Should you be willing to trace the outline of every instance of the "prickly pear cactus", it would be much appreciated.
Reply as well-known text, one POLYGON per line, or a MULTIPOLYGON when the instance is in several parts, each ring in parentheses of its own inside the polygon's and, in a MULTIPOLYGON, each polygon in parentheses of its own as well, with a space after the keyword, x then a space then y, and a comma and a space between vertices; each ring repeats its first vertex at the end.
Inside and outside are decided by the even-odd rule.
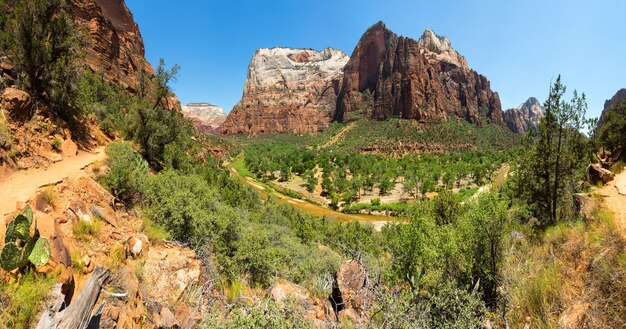
POLYGON ((0 267, 6 271, 10 271, 24 267, 30 262, 36 266, 40 266, 45 264, 49 261, 51 248, 49 241, 45 238, 40 238, 36 220, 34 224, 34 235, 30 237, 30 227, 33 221, 33 213, 31 208, 27 205, 24 210, 19 214, 8 224, 5 237, 5 243, 0 254, 0 267))

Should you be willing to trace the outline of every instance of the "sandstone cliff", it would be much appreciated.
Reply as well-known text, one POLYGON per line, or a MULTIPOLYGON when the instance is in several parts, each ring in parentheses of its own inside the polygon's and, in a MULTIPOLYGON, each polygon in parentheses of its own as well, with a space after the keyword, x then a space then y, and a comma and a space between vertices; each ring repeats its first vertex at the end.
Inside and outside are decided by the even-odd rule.
POLYGON ((284 132, 304 133, 322 131, 331 122, 341 84, 341 70, 348 61, 348 57, 340 50, 327 48, 322 51, 307 49, 275 48, 269 49, 264 48, 256 51, 250 64, 242 98, 229 114, 221 129, 224 134, 250 134, 284 132))
POLYGON ((181 106, 183 116, 190 118, 196 127, 202 131, 211 134, 219 134, 221 126, 226 118, 226 115, 224 111, 221 107, 207 103, 189 103, 191 104, 181 106))
POLYGON ((626 88, 619 89, 616 93, 612 98, 605 101, 603 110, 599 118, 598 125, 598 127, 600 127, 605 119, 606 114, 611 107, 616 104, 621 102, 626 101, 626 88))
POLYGON ((388 29, 383 23, 379 22, 368 29, 361 38, 344 70, 344 78, 334 118, 339 121, 349 120, 353 114, 363 115, 377 119, 383 119, 394 116, 426 122, 437 122, 456 117, 475 123, 503 123, 501 106, 498 94, 490 89, 490 84, 487 78, 477 73, 469 68, 464 57, 453 49, 448 38, 438 36, 430 29, 426 30, 419 41, 397 35, 388 29))
POLYGON ((515 108, 509 109, 504 112, 504 121, 508 128, 513 132, 523 134, 529 131, 531 127, 538 128, 541 119, 544 115, 543 109, 539 101, 535 97, 530 97, 527 101, 515 108))
POLYGON ((89 34, 89 45, 86 51, 86 62, 93 70, 104 73, 105 79, 119 83, 131 91, 136 90, 141 76, 151 76, 154 68, 144 59, 144 44, 141 34, 132 14, 127 7, 124 0, 69 0, 69 10, 73 20, 80 26, 85 28, 89 34))

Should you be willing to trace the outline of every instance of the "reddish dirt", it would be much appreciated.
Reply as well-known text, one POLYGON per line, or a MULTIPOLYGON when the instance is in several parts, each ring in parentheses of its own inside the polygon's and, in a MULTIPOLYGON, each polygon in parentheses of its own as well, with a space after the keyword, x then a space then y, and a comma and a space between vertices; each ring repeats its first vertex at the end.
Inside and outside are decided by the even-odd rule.
POLYGON ((604 196, 603 201, 605 207, 614 213, 614 219, 616 223, 616 226, 622 238, 626 239, 626 169, 619 174, 615 175, 614 180, 608 183, 598 190, 599 193, 604 196))
POLYGON ((57 183, 67 178, 74 178, 86 175, 81 169, 97 161, 105 158, 104 148, 101 147, 91 152, 79 151, 77 155, 52 164, 46 168, 31 169, 14 172, 0 181, 0 215, 3 217, 16 209, 16 205, 21 202, 26 202, 41 187, 57 183))

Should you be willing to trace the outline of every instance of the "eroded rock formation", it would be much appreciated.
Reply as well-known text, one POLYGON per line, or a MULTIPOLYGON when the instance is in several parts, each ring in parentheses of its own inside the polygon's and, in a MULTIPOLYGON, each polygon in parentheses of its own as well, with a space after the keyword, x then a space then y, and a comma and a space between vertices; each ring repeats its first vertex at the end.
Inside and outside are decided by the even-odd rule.
POLYGON ((196 127, 203 132, 211 134, 219 134, 222 125, 226 118, 226 115, 222 107, 206 103, 191 103, 187 105, 181 105, 182 113, 185 117, 190 118, 196 127))
POLYGON ((518 107, 506 110, 503 117, 505 123, 510 130, 516 133, 524 134, 529 131, 531 127, 538 129, 541 118, 545 115, 543 109, 539 101, 535 97, 530 97, 527 101, 518 106, 518 107))
POLYGON ((614 96, 612 98, 605 101, 603 110, 599 119, 598 123, 598 127, 600 127, 604 121, 606 116, 606 114, 613 106, 614 105, 621 102, 626 101, 626 88, 621 88, 623 89, 618 90, 614 96))
POLYGON ((223 125, 222 132, 226 134, 252 134, 282 132, 293 132, 298 133, 317 132, 326 128, 331 122, 342 80, 342 69, 348 61, 348 57, 340 50, 328 48, 321 51, 306 49, 276 48, 269 49, 265 48, 256 51, 250 64, 242 98, 229 114, 223 125))
POLYGON ((473 123, 493 123, 502 124, 502 111, 498 94, 490 89, 490 84, 487 78, 470 69, 467 64, 465 58, 453 49, 448 38, 438 36, 430 29, 426 30, 419 41, 397 35, 388 29, 383 23, 379 22, 368 29, 361 38, 344 70, 344 77, 335 115, 335 119, 339 121, 349 120, 355 114, 363 115, 377 119, 383 119, 394 116, 426 122, 440 122, 452 117, 461 118, 473 123))
POLYGON ((72 0, 68 2, 72 18, 80 27, 85 27, 89 34, 89 45, 86 51, 86 62, 95 71, 102 72, 106 80, 118 82, 132 91, 136 89, 142 76, 152 76, 153 68, 144 58, 145 53, 143 40, 137 24, 135 22, 132 14, 123 0, 72 0))

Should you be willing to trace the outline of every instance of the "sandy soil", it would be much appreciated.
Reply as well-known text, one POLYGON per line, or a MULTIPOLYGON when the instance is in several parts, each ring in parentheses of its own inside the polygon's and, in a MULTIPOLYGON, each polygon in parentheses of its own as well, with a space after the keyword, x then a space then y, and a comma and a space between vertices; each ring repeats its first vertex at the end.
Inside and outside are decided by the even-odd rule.
POLYGON ((603 200, 604 206, 613 212, 615 216, 616 226, 622 238, 626 239, 626 169, 622 173, 615 175, 614 180, 608 183, 597 191, 604 196, 603 200))
POLYGON ((80 170, 98 160, 104 159, 106 157, 103 146, 91 152, 79 151, 77 155, 52 164, 46 168, 32 169, 14 172, 0 182, 0 215, 5 216, 16 209, 16 204, 20 202, 26 202, 41 187, 57 183, 67 178, 76 178, 87 174, 80 170))

